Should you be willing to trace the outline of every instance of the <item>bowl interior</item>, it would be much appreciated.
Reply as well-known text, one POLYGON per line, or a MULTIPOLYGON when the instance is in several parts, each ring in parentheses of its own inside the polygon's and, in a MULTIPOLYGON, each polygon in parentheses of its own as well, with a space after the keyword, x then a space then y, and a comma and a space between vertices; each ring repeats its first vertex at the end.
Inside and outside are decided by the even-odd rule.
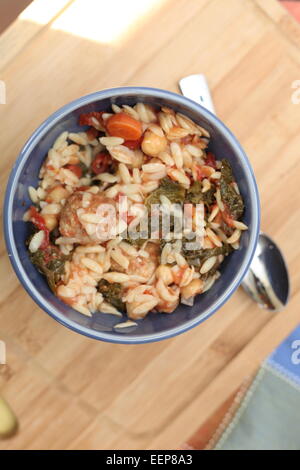
POLYGON ((198 105, 178 95, 157 90, 145 89, 126 89, 108 90, 85 97, 64 107, 48 119, 33 135, 23 149, 11 176, 8 187, 6 202, 6 236, 9 253, 18 276, 26 289, 40 306, 59 321, 72 329, 99 339, 118 342, 140 342, 151 341, 168 337, 190 328, 206 318, 222 305, 237 287, 249 264, 255 248, 258 233, 259 221, 258 196, 252 170, 242 150, 234 137, 215 117, 198 105), (240 249, 233 252, 221 265, 221 276, 209 291, 197 297, 193 307, 180 305, 173 314, 150 314, 135 327, 115 331, 113 326, 121 320, 111 315, 97 313, 91 318, 85 317, 62 302, 51 292, 44 278, 30 262, 25 245, 25 241, 28 235, 28 226, 22 220, 25 209, 31 204, 28 194, 28 185, 37 186, 39 169, 49 149, 58 135, 65 130, 76 132, 83 129, 77 125, 78 117, 82 112, 109 110, 112 103, 133 105, 138 101, 142 101, 158 107, 163 105, 172 107, 176 110, 185 114, 207 129, 211 135, 210 150, 214 152, 218 158, 227 158, 231 163, 246 207, 243 220, 250 228, 242 236, 240 249))

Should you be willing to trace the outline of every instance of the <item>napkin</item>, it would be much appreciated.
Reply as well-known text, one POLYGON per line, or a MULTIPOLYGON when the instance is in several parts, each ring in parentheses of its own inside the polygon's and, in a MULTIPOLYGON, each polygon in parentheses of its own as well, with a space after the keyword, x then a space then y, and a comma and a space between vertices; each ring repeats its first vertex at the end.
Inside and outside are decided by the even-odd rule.
POLYGON ((264 361, 250 386, 241 401, 231 421, 228 423, 214 447, 215 450, 300 450, 300 326, 298 326, 286 340, 264 361))

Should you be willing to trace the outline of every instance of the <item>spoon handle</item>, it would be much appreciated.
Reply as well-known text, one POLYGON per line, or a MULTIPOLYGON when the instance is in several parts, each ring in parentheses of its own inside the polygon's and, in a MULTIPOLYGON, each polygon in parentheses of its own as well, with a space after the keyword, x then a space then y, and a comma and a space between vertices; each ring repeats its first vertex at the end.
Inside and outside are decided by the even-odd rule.
POLYGON ((183 95, 201 105, 207 109, 214 114, 216 114, 210 91, 205 76, 202 74, 195 74, 182 78, 179 82, 179 87, 183 95))

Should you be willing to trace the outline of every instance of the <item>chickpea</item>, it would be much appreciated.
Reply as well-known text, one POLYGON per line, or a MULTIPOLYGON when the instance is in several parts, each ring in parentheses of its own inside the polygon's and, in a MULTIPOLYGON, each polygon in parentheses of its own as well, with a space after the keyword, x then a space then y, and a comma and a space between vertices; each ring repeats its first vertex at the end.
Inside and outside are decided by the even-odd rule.
POLYGON ((160 136, 156 134, 149 130, 148 129, 145 133, 141 146, 142 149, 144 153, 150 156, 157 156, 160 152, 164 151, 167 145, 167 141, 165 137, 164 136, 160 136))
POLYGON ((56 215, 50 214, 44 214, 43 217, 45 221, 45 224, 48 230, 51 231, 57 226, 57 219, 56 215))
POLYGON ((204 283, 202 280, 198 279, 193 279, 188 285, 181 288, 181 293, 183 297, 187 299, 188 298, 192 297, 202 292, 204 284, 204 283))
POLYGON ((47 202, 60 203, 61 199, 65 199, 69 196, 69 192, 63 187, 64 186, 58 185, 49 192, 47 196, 47 202))
POLYGON ((173 283, 173 276, 171 268, 165 265, 160 265, 156 270, 156 277, 164 282, 165 285, 169 285, 173 283))

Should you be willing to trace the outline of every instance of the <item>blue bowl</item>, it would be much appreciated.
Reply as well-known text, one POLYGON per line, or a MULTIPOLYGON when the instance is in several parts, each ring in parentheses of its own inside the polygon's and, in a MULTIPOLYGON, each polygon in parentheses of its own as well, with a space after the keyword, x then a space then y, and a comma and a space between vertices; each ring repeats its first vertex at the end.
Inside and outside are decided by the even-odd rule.
POLYGON ((8 253, 14 269, 20 281, 29 294, 40 307, 57 321, 75 331, 95 339, 118 343, 143 343, 161 340, 180 334, 199 324, 219 309, 228 299, 238 287, 248 269, 255 251, 259 232, 260 211, 258 191, 251 166, 243 150, 234 136, 218 118, 196 103, 180 95, 159 89, 139 87, 125 87, 101 91, 80 98, 66 105, 49 117, 33 134, 24 146, 12 170, 7 187, 4 211, 4 219, 5 235, 8 253), (28 194, 28 185, 37 186, 39 170, 48 150, 61 132, 65 130, 76 132, 80 129, 77 123, 79 115, 84 112, 109 110, 112 103, 134 105, 138 100, 157 106, 168 106, 188 116, 193 120, 208 129, 212 137, 210 148, 219 158, 227 158, 231 163, 246 206, 244 220, 250 229, 242 235, 240 249, 232 253, 222 264, 220 278, 209 291, 197 297, 193 307, 181 305, 172 314, 150 313, 144 320, 138 321, 138 326, 117 331, 114 326, 119 320, 115 316, 97 313, 91 318, 84 316, 59 300, 50 290, 45 279, 30 262, 25 245, 25 241, 28 235, 28 225, 21 220, 26 207, 30 205, 28 194))

